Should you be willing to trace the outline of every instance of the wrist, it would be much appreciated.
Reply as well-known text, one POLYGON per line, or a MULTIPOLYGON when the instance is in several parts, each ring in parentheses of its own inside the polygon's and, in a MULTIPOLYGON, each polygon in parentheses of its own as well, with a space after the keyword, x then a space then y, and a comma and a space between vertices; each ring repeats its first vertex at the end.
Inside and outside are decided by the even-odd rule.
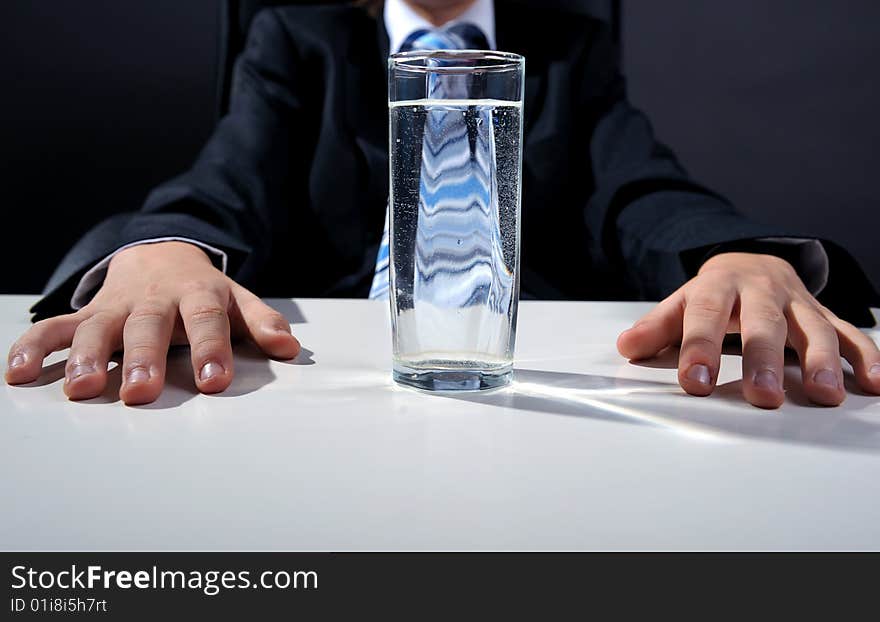
POLYGON ((211 260, 207 253, 197 245, 180 241, 164 241, 162 242, 148 242, 123 249, 113 256, 108 267, 108 277, 117 268, 124 267, 146 267, 162 262, 171 262, 177 264, 181 262, 204 262, 211 265, 211 260))
POLYGON ((783 258, 773 255, 758 253, 734 251, 725 251, 711 256, 703 262, 699 269, 698 274, 702 274, 719 268, 728 269, 741 269, 758 265, 765 266, 769 269, 781 269, 794 272, 793 266, 783 258))

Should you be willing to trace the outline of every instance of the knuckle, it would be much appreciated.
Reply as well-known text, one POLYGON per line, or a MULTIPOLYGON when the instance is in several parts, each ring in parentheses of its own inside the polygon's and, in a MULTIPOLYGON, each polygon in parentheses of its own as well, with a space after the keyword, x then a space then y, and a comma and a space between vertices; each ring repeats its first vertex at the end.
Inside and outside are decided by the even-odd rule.
POLYGON ((189 309, 187 314, 192 323, 196 325, 212 324, 226 321, 227 315, 225 309, 218 305, 206 304, 202 304, 189 309))
POLYGON ((818 310, 811 306, 798 306, 792 308, 804 332, 809 336, 820 337, 830 335, 837 337, 837 328, 823 315, 818 310))
POLYGON ((109 330, 118 320, 118 314, 107 309, 99 309, 81 322, 78 327, 77 332, 85 328, 101 330, 109 330))
POLYGON ((763 324, 769 324, 775 326, 779 326, 787 323, 784 313, 779 307, 767 305, 762 305, 751 309, 744 316, 744 322, 752 324, 756 323, 763 324))
POLYGON ((155 348, 151 343, 144 343, 131 345, 125 348, 125 358, 127 365, 131 365, 133 363, 149 363, 158 356, 155 348))
POLYGON ((221 290, 219 283, 223 283, 212 279, 196 278, 194 279, 186 279, 181 284, 181 291, 187 294, 200 293, 208 293, 217 295, 219 297, 221 290))
POLYGON ((230 346, 229 341, 220 335, 210 334, 201 336, 190 340, 191 349, 196 358, 200 358, 203 355, 211 353, 218 353, 225 352, 230 346))
POLYGON ((193 292, 204 291, 208 289, 208 282, 203 279, 185 279, 181 284, 182 290, 189 292, 193 292))
POLYGON ((170 314, 170 305, 158 299, 148 299, 137 305, 128 318, 128 322, 143 323, 153 323, 165 321, 170 314))
POLYGON ((760 339, 747 342, 744 346, 745 351, 744 355, 749 358, 757 360, 775 360, 782 357, 784 352, 782 346, 778 347, 766 341, 760 339))
POLYGON ((813 344, 809 344, 807 347, 807 355, 812 360, 832 360, 839 363, 840 353, 839 347, 835 342, 833 345, 829 343, 813 344))
POLYGON ((779 284, 778 280, 765 273, 764 273, 751 276, 749 282, 750 287, 764 293, 775 297, 775 292, 779 289, 779 284))
POLYGON ((711 301, 706 301, 703 300, 692 303, 688 308, 689 315, 703 317, 716 317, 725 314, 725 310, 722 306, 711 301))
POLYGON ((806 355, 812 360, 822 359, 823 360, 832 360, 838 363, 841 355, 840 344, 836 331, 820 328, 808 332, 805 347, 806 355))
POLYGON ((774 255, 764 254, 762 260, 767 266, 772 266, 778 270, 788 273, 789 272, 794 273, 794 269, 789 262, 782 258, 774 255))
POLYGON ((833 344, 836 351, 839 347, 839 338, 837 330, 827 321, 821 320, 813 323, 808 326, 806 330, 809 340, 819 345, 826 344, 828 348, 833 344))
POLYGON ((682 351, 694 349, 706 351, 707 350, 720 350, 721 345, 719 341, 709 335, 699 334, 692 334, 686 336, 682 343, 682 351))
POLYGON ((693 315, 697 315, 703 317, 713 317, 729 313, 729 303, 728 298, 724 293, 718 292, 709 293, 703 292, 693 297, 687 306, 687 312, 693 315))

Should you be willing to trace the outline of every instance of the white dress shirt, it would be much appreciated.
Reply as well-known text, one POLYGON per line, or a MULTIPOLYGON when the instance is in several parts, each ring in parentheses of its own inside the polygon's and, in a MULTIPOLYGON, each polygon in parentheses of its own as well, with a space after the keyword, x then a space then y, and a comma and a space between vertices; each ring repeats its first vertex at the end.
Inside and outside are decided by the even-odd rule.
MULTIPOLYGON (((386 0, 384 5, 383 18, 389 38, 389 48, 393 53, 399 51, 404 42, 412 33, 422 29, 431 30, 437 28, 417 12, 403 0, 386 0)), ((486 38, 491 50, 496 48, 494 4, 493 0, 476 0, 462 14, 442 25, 446 26, 458 23, 470 23, 480 28, 486 38)))
MULTIPOLYGON (((225 273, 228 257, 224 251, 194 239, 182 237, 160 237, 134 242, 121 247, 87 271, 74 291, 71 301, 71 307, 76 310, 85 306, 102 284, 111 260, 117 253, 136 245, 170 241, 179 241, 193 244, 203 249, 225 273)), ((393 52, 398 52, 408 36, 417 30, 437 28, 417 12, 403 0, 385 0, 383 12, 383 19, 389 39, 389 49, 393 52)), ((808 257, 807 266, 801 266, 801 276, 811 293, 817 294, 825 287, 828 277, 828 256, 818 240, 782 238, 771 240, 780 243, 803 244, 810 245, 804 256, 808 257)), ((496 36, 494 6, 494 0, 477 0, 461 14, 442 26, 465 22, 473 24, 481 29, 492 49, 496 49, 496 36)))

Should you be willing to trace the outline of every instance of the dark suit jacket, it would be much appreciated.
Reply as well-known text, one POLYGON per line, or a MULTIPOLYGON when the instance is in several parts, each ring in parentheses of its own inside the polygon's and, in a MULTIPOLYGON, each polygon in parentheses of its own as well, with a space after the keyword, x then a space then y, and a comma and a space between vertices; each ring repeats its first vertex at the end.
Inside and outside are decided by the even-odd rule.
MULTIPOLYGON (((387 36, 383 22, 356 6, 306 6, 265 9, 254 20, 245 50, 236 65, 229 114, 221 121, 191 170, 153 190, 140 212, 119 215, 97 226, 74 247, 54 275, 35 311, 41 316, 69 311, 70 295, 84 271, 118 247, 141 238, 187 236, 221 248, 229 254, 228 274, 263 296, 366 296, 382 231, 388 188, 387 36)), ((521 267, 522 297, 581 299, 654 299, 667 295, 695 273, 707 249, 745 239, 798 234, 748 221, 721 197, 691 179, 670 150, 656 140, 647 118, 629 104, 616 50, 606 25, 588 17, 496 0, 497 48, 526 56, 521 267)), ((833 309, 860 323, 872 322, 867 306, 875 295, 860 269, 846 253, 828 242, 832 278, 824 294, 833 309)))

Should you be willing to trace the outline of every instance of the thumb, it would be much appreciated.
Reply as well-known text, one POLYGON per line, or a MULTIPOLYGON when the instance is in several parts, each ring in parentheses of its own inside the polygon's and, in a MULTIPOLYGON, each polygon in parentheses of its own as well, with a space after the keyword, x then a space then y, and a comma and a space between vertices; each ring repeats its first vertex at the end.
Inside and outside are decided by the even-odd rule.
POLYGON ((230 317, 235 332, 242 333, 251 339, 264 353, 273 358, 289 360, 295 358, 301 350, 300 342, 292 335, 289 322, 283 315, 263 302, 259 297, 240 285, 233 283, 231 290, 233 301, 230 317))
POLYGON ((617 341, 617 348, 621 355, 632 360, 644 359, 653 357, 666 347, 680 342, 682 336, 683 324, 684 298, 680 290, 661 302, 642 318, 631 328, 621 333, 617 341))

